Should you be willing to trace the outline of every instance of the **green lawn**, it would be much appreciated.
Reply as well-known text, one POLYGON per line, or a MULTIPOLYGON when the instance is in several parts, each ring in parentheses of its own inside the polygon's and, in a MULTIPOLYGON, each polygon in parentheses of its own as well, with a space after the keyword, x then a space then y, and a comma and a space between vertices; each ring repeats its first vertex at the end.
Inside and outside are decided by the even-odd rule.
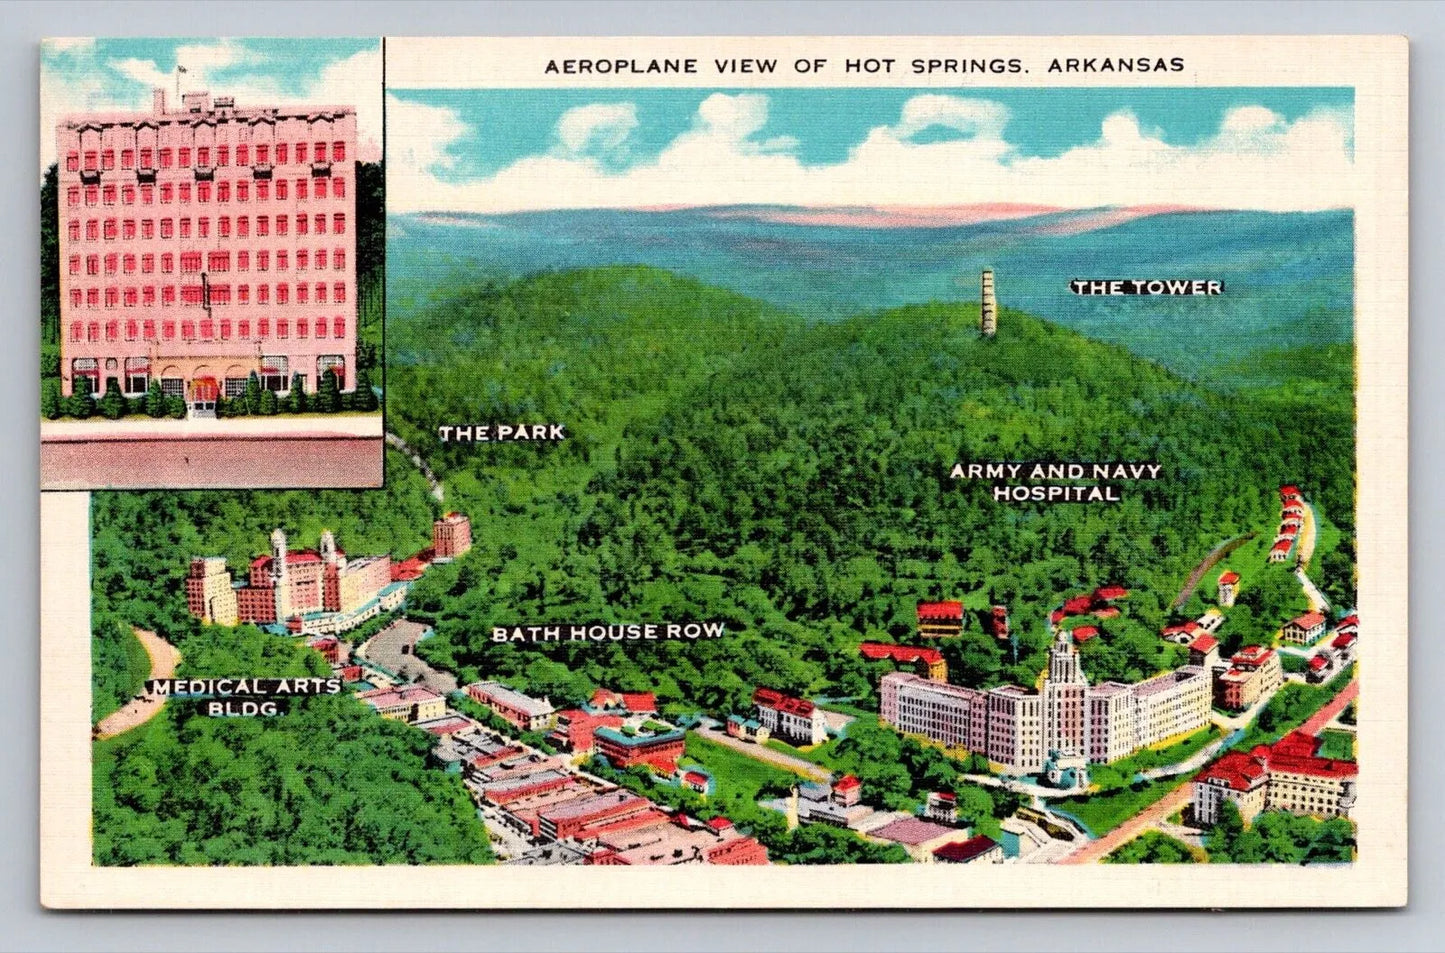
POLYGON ((1270 744, 1297 728, 1322 708, 1337 694, 1346 687, 1353 676, 1354 665, 1324 685, 1309 685, 1291 682, 1284 685, 1259 714, 1242 739, 1233 746, 1235 750, 1247 750, 1259 744, 1270 744))
POLYGON ((1108 765, 1090 765, 1091 782, 1103 789, 1108 790, 1126 787, 1137 773, 1148 769, 1170 765, 1186 760, 1212 742, 1221 738, 1221 731, 1212 725, 1162 749, 1146 749, 1126 758, 1108 765))
POLYGON ((1103 794, 1053 800, 1049 804, 1084 824, 1095 837, 1100 837, 1144 810, 1184 783, 1180 778, 1143 783, 1136 790, 1132 787, 1103 794))
POLYGON ((689 731, 685 743, 685 754, 713 776, 715 784, 714 802, 722 806, 735 802, 755 803, 765 788, 772 792, 781 792, 799 781, 798 775, 755 759, 689 731))
POLYGON ((1355 760, 1355 733, 1336 730, 1325 730, 1319 735, 1322 743, 1318 754, 1322 757, 1343 760, 1355 760))
POLYGON ((831 739, 809 750, 794 747, 774 738, 770 738, 764 745, 769 749, 832 769, 837 771, 837 766, 835 762, 835 749, 840 739, 831 739))

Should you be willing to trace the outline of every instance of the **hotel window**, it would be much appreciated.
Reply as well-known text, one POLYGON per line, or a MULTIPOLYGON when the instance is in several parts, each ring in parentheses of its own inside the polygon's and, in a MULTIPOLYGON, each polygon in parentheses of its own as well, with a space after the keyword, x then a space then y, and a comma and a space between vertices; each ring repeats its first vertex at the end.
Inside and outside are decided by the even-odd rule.
POLYGON ((180 333, 183 340, 191 341, 195 339, 195 322, 184 319, 181 323, 180 333))
POLYGON ((134 219, 127 219, 122 222, 122 238, 125 240, 134 240, 136 235, 136 223, 134 219))
POLYGON ((345 197, 345 180, 341 178, 333 178, 331 185, 332 194, 334 198, 340 199, 345 197))
POLYGON ((134 162, 135 154, 133 149, 123 149, 121 153, 121 165, 122 169, 130 169, 134 168, 134 162))
POLYGON ((125 326, 125 339, 128 341, 134 341, 138 337, 139 329, 138 321, 134 319, 127 319, 125 326))
POLYGON ((315 286, 315 295, 317 303, 326 303, 328 299, 328 287, 325 283, 319 282, 315 286))
POLYGON ((236 197, 238 202, 245 202, 249 200, 249 183, 243 181, 236 183, 236 197))
POLYGON ((141 223, 141 238, 148 240, 154 237, 154 219, 144 219, 141 223))
POLYGON ((323 270, 327 268, 328 264, 328 252, 324 249, 317 249, 314 256, 314 267, 319 270, 323 270))
POLYGON ((217 147, 217 161, 216 163, 218 167, 226 167, 229 163, 229 146, 222 145, 217 147))
POLYGON ((182 304, 187 305, 201 305, 204 300, 204 290, 202 285, 196 284, 194 285, 184 285, 181 290, 182 304))
POLYGON ((270 221, 269 216, 261 215, 256 218, 257 234, 258 237, 264 237, 269 235, 269 225, 270 221))
POLYGON ((174 270, 174 257, 171 253, 166 253, 161 255, 161 269, 162 273, 172 273, 174 270))
POLYGON ((258 329, 257 333, 259 337, 264 339, 270 335, 270 320, 267 318, 261 318, 258 322, 258 329))
POLYGON ((256 183, 257 197, 257 201, 265 201, 269 199, 270 195, 270 182, 263 180, 256 183))
POLYGON ((308 180, 304 178, 298 178, 295 182, 295 197, 297 201, 305 201, 308 197, 308 180))
POLYGON ((344 162, 346 154, 344 141, 335 141, 332 147, 332 160, 335 162, 344 162))
POLYGON ((117 273, 119 263, 117 254, 112 253, 105 256, 104 263, 105 274, 109 275, 113 275, 117 273))
POLYGON ((276 231, 278 235, 283 236, 288 235, 289 231, 289 217, 285 215, 278 215, 276 218, 276 231))
POLYGON ((243 250, 237 251, 237 271, 248 271, 250 262, 249 255, 249 251, 243 250))
POLYGON ((176 301, 176 293, 175 286, 171 285, 167 285, 162 288, 162 304, 165 306, 173 306, 176 301))
POLYGON ((98 153, 94 151, 87 151, 84 156, 84 166, 87 171, 95 171, 98 167, 98 153))
POLYGON ((173 219, 167 218, 160 219, 160 237, 163 239, 170 239, 173 235, 173 227, 174 223, 173 219))
POLYGON ((81 228, 79 220, 71 219, 68 224, 68 237, 70 241, 79 241, 81 233, 81 228))
POLYGON ((285 283, 279 283, 276 288, 276 301, 278 305, 284 305, 289 303, 289 286, 285 283))
POLYGON ((176 326, 174 321, 168 320, 163 322, 162 330, 164 339, 169 340, 174 339, 176 332, 176 326))
POLYGON ((106 308, 113 308, 118 306, 120 298, 119 292, 119 288, 115 286, 110 286, 105 289, 104 302, 106 308))
POLYGON ((173 153, 172 149, 166 148, 159 149, 159 164, 161 168, 171 168, 173 164, 173 153))
POLYGON ((309 262, 309 253, 304 249, 298 249, 296 252, 296 267, 298 271, 307 270, 309 262))
POLYGON ((100 323, 97 321, 90 321, 87 327, 87 340, 91 342, 98 342, 100 339, 100 323))
POLYGON ((209 271, 214 272, 225 272, 229 271, 230 263, 230 254, 227 252, 210 252, 207 257, 207 266, 209 271))
POLYGON ((278 143, 275 147, 275 160, 277 165, 284 165, 288 163, 288 148, 286 143, 278 143))
POLYGON ((74 393, 86 396, 94 395, 98 391, 99 383, 99 369, 97 360, 93 358, 78 358, 73 360, 72 367, 73 384, 72 389, 74 393))
POLYGON ((143 205, 150 205, 154 204, 154 185, 145 184, 140 186, 141 201, 143 205))
POLYGON ((344 213, 335 213, 333 216, 333 231, 337 234, 341 234, 345 232, 345 217, 344 213))
POLYGON ((100 302, 99 291, 97 288, 90 288, 86 290, 86 304, 87 308, 97 308, 100 302))
POLYGON ((71 255, 69 258, 68 273, 71 275, 79 275, 81 272, 81 255, 71 255))
POLYGON ((226 182, 217 183, 217 202, 229 202, 230 198, 230 184, 226 182))
POLYGON ((209 147, 198 147, 196 151, 196 163, 198 166, 205 167, 210 165, 210 151, 209 147))
POLYGON ((180 238, 185 239, 191 237, 191 219, 187 217, 180 219, 180 228, 179 230, 180 238))
POLYGON ((161 185, 160 192, 160 200, 162 204, 168 204, 172 202, 174 197, 174 189, 172 185, 168 183, 161 185))
POLYGON ((86 230, 86 234, 87 240, 94 241, 99 240, 99 220, 92 219, 87 221, 86 230))
POLYGON ((142 322, 142 332, 145 340, 154 340, 156 335, 156 330, 155 321, 149 319, 142 322))
MULTIPOLYGON (((257 286, 257 304, 269 304, 269 285, 262 284, 257 286)), ((265 319, 262 319, 262 327, 265 328, 265 319)))
POLYGON ((333 286, 333 301, 336 303, 343 303, 346 299, 346 285, 343 283, 335 283, 333 286))
POLYGON ((231 220, 229 216, 221 216, 218 220, 218 236, 221 238, 229 238, 231 233, 231 220))
POLYGON ((112 218, 105 220, 103 227, 103 233, 106 241, 112 241, 116 239, 117 235, 117 220, 112 218))
POLYGON ((305 283, 298 283, 297 288, 297 300, 299 304, 305 304, 309 303, 309 298, 310 286, 305 283))
POLYGON ((237 303, 243 305, 249 304, 250 296, 250 289, 249 285, 242 284, 237 287, 237 303))
POLYGON ((67 189, 67 205, 71 207, 79 206, 80 202, 80 187, 71 187, 67 189))
POLYGON ((188 274, 201 272, 202 264, 202 253, 198 252, 186 252, 181 254, 181 271, 188 274))
POLYGON ((278 271, 286 271, 289 267, 289 252, 279 249, 276 253, 276 267, 278 271))
POLYGON ((315 182, 314 194, 316 199, 325 199, 327 196, 327 179, 323 178, 318 178, 315 182))
POLYGON ((135 187, 127 185, 122 187, 121 194, 122 200, 122 204, 127 205, 133 205, 135 202, 135 187))
POLYGON ((250 338, 250 321, 247 319, 240 319, 237 324, 237 329, 238 337, 245 339, 250 338))
POLYGON ((209 203, 211 196, 211 183, 203 181, 196 184, 196 195, 198 203, 209 203))
POLYGON ((132 254, 125 254, 122 260, 122 271, 126 274, 134 274, 136 269, 136 257, 132 254))
POLYGON ((89 186, 85 188, 85 205, 93 207, 99 202, 99 189, 94 186, 89 186))
POLYGON ((70 330, 70 340, 73 342, 78 342, 82 340, 83 334, 83 322, 76 321, 71 323, 70 330))
POLYGON ((322 163, 327 161, 327 144, 324 142, 318 142, 314 144, 315 162, 322 163))
POLYGON ((242 238, 249 237, 249 217, 244 215, 238 217, 236 221, 237 229, 237 237, 242 238))
POLYGON ((153 307, 156 301, 155 287, 151 284, 142 288, 142 302, 144 306, 153 307))
POLYGON ((113 170, 115 166, 115 157, 114 150, 109 149, 102 151, 102 170, 113 170))
MULTIPOLYGON (((315 323, 315 337, 319 339, 323 339, 327 337, 328 323, 325 318, 318 318, 315 323)), ((319 296, 317 301, 324 301, 324 297, 319 296)), ((318 296, 320 291, 324 286, 318 286, 318 296)))
POLYGON ((68 152, 66 162, 66 170, 71 173, 79 170, 79 154, 76 152, 68 152))
POLYGON ((140 167, 147 169, 153 168, 153 150, 149 148, 142 148, 140 151, 140 167))
POLYGON ((232 332, 232 322, 228 319, 222 318, 219 324, 220 336, 221 340, 230 340, 232 332))
POLYGON ((286 180, 276 180, 275 188, 276 198, 279 202, 288 199, 288 184, 286 180))
POLYGON ((314 217, 314 226, 317 234, 326 234, 326 216, 323 214, 316 214, 314 217))
POLYGON ((309 222, 308 217, 304 214, 298 214, 296 218, 296 231, 298 235, 305 235, 309 234, 309 222))
POLYGON ((83 302, 83 295, 81 289, 72 289, 70 293, 70 301, 72 309, 77 309, 81 307, 83 302))
POLYGON ((278 338, 285 339, 289 337, 289 322, 285 319, 278 319, 276 323, 276 334, 278 338))
POLYGON ((178 185, 178 200, 182 203, 190 203, 191 199, 191 187, 190 183, 183 182, 178 185))
POLYGON ((262 250, 257 252, 257 271, 265 271, 269 270, 269 259, 270 255, 268 251, 262 250))
POLYGON ((298 164, 304 164, 307 160, 307 144, 303 142, 295 144, 295 162, 298 164))
POLYGON ((342 339, 345 335, 345 318, 338 316, 333 319, 333 337, 342 339))
POLYGON ((126 392, 131 395, 143 394, 149 387, 149 358, 126 358, 125 366, 126 392))
POLYGON ((116 205, 117 191, 115 185, 108 185, 103 187, 102 193, 103 197, 103 203, 108 206, 116 205))
POLYGON ((249 165, 249 147, 245 144, 236 146, 236 164, 239 166, 245 166, 249 165))
POLYGON ((256 147, 256 162, 259 164, 266 164, 269 160, 269 146, 265 144, 258 144, 256 147))
POLYGON ((304 318, 297 319, 297 337, 300 339, 307 339, 309 332, 309 324, 308 320, 304 318))
POLYGON ((210 234, 209 225, 210 227, 210 221, 209 217, 203 216, 198 218, 197 223, 197 233, 199 238, 208 238, 210 234))
POLYGON ((261 359, 261 385, 264 389, 277 392, 284 392, 289 386, 288 372, 289 368, 289 362, 285 356, 279 356, 263 355, 261 359))

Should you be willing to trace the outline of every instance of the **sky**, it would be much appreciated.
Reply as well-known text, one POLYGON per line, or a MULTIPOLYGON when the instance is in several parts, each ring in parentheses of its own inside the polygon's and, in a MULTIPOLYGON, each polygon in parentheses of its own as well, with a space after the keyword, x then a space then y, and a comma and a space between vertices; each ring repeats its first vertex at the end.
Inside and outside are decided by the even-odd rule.
POLYGON ((168 99, 174 99, 177 64, 187 69, 180 75, 182 92, 208 90, 214 95, 233 95, 238 106, 307 103, 356 106, 358 113, 360 159, 380 158, 382 138, 381 42, 375 38, 236 39, 140 38, 100 39, 46 39, 41 50, 41 170, 55 160, 55 126, 66 113, 99 110, 150 110, 153 87, 165 88, 168 99))
POLYGON ((751 90, 629 89, 396 90, 388 92, 388 206, 394 211, 502 212, 557 208, 629 208, 755 204, 937 207, 1024 204, 1066 208, 1139 205, 1308 211, 1353 206, 1353 90, 1346 88, 1129 88, 928 90, 799 88, 751 90))

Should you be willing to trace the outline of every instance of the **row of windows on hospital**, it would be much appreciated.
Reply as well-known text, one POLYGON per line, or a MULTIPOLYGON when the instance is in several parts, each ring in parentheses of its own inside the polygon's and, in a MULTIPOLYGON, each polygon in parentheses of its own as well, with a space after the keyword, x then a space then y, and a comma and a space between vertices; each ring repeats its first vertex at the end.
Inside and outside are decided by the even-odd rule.
MULTIPOLYGON (((75 254, 68 256, 67 271, 71 277, 83 275, 92 276, 118 274, 135 274, 138 266, 141 274, 152 274, 156 271, 157 255, 149 253, 139 255, 113 253, 102 256, 97 254, 85 256, 75 254)), ((181 274, 228 273, 234 260, 230 251, 199 252, 192 251, 179 254, 181 274)), ((346 266, 346 249, 315 248, 314 253, 306 249, 294 249, 296 271, 329 269, 344 270, 346 266)), ((250 271, 254 255, 249 249, 235 252, 234 261, 238 272, 250 271)), ((292 259, 292 249, 277 249, 274 260, 277 272, 289 270, 292 259)), ((257 250, 254 254, 256 271, 269 271, 273 260, 271 250, 257 250)), ((160 273, 174 274, 177 258, 172 252, 159 255, 160 273)))
MULTIPOLYGON (((309 143, 304 142, 290 143, 241 144, 235 145, 234 156, 237 166, 260 165, 277 165, 346 161, 346 143, 342 141, 309 143)), ((230 164, 232 153, 230 145, 192 147, 119 149, 120 169, 148 169, 180 167, 224 167, 230 164)), ((112 149, 67 152, 66 167, 67 172, 90 171, 108 171, 116 168, 117 151, 112 149)))
POLYGON ((345 178, 296 178, 294 187, 284 179, 270 180, 202 182, 164 182, 160 184, 67 186, 66 201, 68 207, 77 207, 83 202, 87 206, 124 204, 135 205, 138 198, 141 205, 153 205, 158 195, 161 204, 193 202, 208 203, 214 200, 221 203, 251 201, 253 193, 256 201, 302 201, 346 198, 347 191, 345 178))
MULTIPOLYGON (((70 310, 142 306, 153 307, 157 304, 157 285, 76 289, 70 289, 70 310)), ((179 302, 185 306, 252 305, 252 285, 206 284, 179 285, 179 302)), ((347 299, 346 283, 298 282, 295 286, 295 304, 302 305, 314 303, 345 303, 347 299)), ((165 285, 159 287, 159 304, 163 307, 175 306, 177 302, 177 285, 165 285)), ((275 287, 274 304, 291 305, 291 283, 277 283, 275 287)), ((271 284, 255 285, 254 303, 263 306, 272 304, 271 284)))
POLYGON ((71 322, 69 339, 73 342, 114 342, 122 339, 129 341, 176 340, 178 332, 182 341, 249 340, 253 339, 261 340, 273 338, 289 339, 294 329, 295 338, 342 339, 346 333, 346 319, 340 315, 330 318, 281 318, 237 319, 165 320, 137 319, 83 322, 71 322))
MULTIPOLYGON (((291 384, 291 369, 286 356, 262 356, 258 377, 262 389, 285 393, 291 384)), ((124 369, 120 380, 126 395, 137 396, 148 392, 151 376, 151 362, 147 357, 124 358, 124 369)), ((99 361, 94 358, 77 358, 72 363, 72 393, 90 396, 98 393, 101 373, 99 361)), ((340 387, 345 387, 345 358, 341 355, 320 355, 316 361, 317 380, 328 372, 335 376, 340 387)), ((185 378, 173 376, 161 376, 158 381, 165 396, 185 396, 185 378)), ((223 382, 224 394, 228 399, 244 395, 250 375, 243 377, 226 377, 223 382)), ((121 369, 114 358, 106 360, 106 374, 121 369)))
MULTIPOLYGON (((70 219, 67 225, 67 237, 71 242, 88 241, 136 240, 138 234, 141 240, 155 239, 157 232, 157 219, 106 218, 86 220, 83 233, 80 219, 70 219)), ((179 238, 188 239, 193 236, 191 217, 163 218, 159 220, 159 238, 164 239, 179 238)), ((328 234, 328 217, 323 212, 309 216, 301 214, 295 216, 296 235, 328 234)), ((216 238, 231 238, 233 221, 229 215, 216 218, 216 238)), ((251 217, 242 215, 234 220, 236 238, 251 237, 251 217)), ((203 216, 196 219, 194 237, 211 238, 211 218, 203 216)), ((271 217, 262 215, 255 218, 256 237, 268 237, 271 233, 271 217)), ((331 234, 346 233, 346 217, 344 213, 333 213, 330 217, 331 234)), ((290 235, 291 217, 279 214, 275 217, 276 235, 283 236, 290 235)))

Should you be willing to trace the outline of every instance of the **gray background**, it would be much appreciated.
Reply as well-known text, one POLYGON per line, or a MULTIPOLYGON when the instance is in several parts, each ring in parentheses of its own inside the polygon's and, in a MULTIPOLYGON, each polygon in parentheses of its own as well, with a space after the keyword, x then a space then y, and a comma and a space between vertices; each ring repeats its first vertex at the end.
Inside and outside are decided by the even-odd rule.
MULTIPOLYGON (((0 509, 0 605, 7 607, 5 725, 0 734, 0 950, 199 950, 557 949, 626 950, 1060 949, 1065 950, 1445 949, 1440 820, 1441 760, 1433 731, 1441 719, 1445 658, 1430 611, 1413 612, 1411 790, 1425 793, 1411 813, 1411 905, 1406 911, 1365 912, 1048 914, 997 913, 669 914, 227 914, 49 913, 38 906, 37 772, 38 768, 37 613, 38 367, 37 41, 51 35, 211 35, 860 34, 1401 33, 1412 40, 1412 221, 1413 301, 1414 427, 1412 583, 1430 595, 1441 568, 1434 545, 1442 529, 1435 473, 1445 462, 1433 412, 1445 393, 1432 364, 1443 355, 1438 273, 1442 252, 1440 160, 1445 81, 1445 5, 1422 3, 788 2, 693 3, 680 2, 428 3, 133 2, 0 4, 0 56, 9 77, 0 98, 0 221, 8 223, 0 263, 5 318, 18 333, 0 353, 1 487, 10 491, 0 509)), ((816 888, 827 894, 827 873, 820 870, 816 888)))

